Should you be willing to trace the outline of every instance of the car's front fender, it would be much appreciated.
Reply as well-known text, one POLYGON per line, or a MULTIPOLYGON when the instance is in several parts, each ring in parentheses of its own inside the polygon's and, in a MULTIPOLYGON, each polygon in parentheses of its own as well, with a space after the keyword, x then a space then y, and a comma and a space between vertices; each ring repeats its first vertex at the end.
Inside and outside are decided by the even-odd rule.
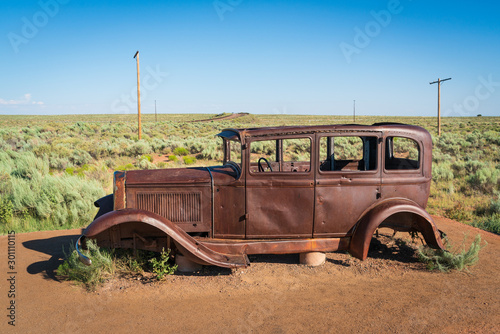
POLYGON ((373 208, 366 212, 358 222, 354 231, 349 247, 349 253, 355 257, 365 261, 368 254, 369 245, 373 235, 377 228, 384 225, 383 223, 391 219, 396 221, 400 219, 402 225, 393 224, 386 226, 396 229, 399 227, 404 230, 421 232, 428 246, 435 248, 444 249, 440 234, 432 218, 427 211, 411 200, 400 198, 394 198, 383 201, 373 208))
POLYGON ((83 232, 83 236, 87 238, 91 238, 95 237, 100 233, 118 225, 125 223, 136 222, 150 225, 160 230, 173 239, 176 245, 178 245, 183 255, 192 261, 201 264, 230 268, 235 267, 246 267, 249 263, 247 256, 243 254, 237 255, 216 252, 206 247, 201 243, 190 236, 183 230, 175 224, 164 217, 148 211, 136 209, 124 209, 109 212, 99 217, 90 224, 83 232))

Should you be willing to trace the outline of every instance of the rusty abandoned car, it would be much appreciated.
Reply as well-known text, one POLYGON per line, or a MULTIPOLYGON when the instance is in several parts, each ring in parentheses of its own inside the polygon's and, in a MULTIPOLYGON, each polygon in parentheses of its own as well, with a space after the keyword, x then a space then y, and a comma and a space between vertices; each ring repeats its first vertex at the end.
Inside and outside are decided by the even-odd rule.
MULTIPOLYGON (((189 261, 199 264, 231 268, 249 266, 248 254, 310 254, 345 250, 358 259, 366 259, 371 239, 378 227, 387 227, 399 231, 420 232, 428 246, 443 249, 440 232, 425 209, 429 195, 431 179, 432 142, 430 134, 422 127, 388 123, 379 123, 371 125, 296 126, 241 129, 226 129, 216 135, 222 139, 223 161, 220 166, 148 170, 115 171, 114 176, 114 193, 96 201, 99 210, 94 221, 85 229, 76 246, 83 243, 85 238, 94 238, 100 247, 142 249, 160 252, 164 248, 169 248, 189 261)), ((81 261, 91 263, 79 250, 81 261)))

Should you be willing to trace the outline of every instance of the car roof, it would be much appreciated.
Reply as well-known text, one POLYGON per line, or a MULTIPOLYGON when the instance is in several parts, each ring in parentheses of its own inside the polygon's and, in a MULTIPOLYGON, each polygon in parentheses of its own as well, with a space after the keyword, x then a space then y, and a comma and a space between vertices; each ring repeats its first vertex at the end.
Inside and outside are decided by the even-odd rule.
POLYGON ((231 128, 225 129, 217 135, 230 140, 238 140, 245 141, 246 138, 260 137, 308 134, 318 133, 361 132, 389 132, 392 134, 406 137, 419 138, 430 137, 428 131, 421 127, 412 125, 385 122, 387 123, 376 123, 372 125, 347 124, 327 125, 305 126, 285 126, 275 127, 243 128, 235 129, 231 128))

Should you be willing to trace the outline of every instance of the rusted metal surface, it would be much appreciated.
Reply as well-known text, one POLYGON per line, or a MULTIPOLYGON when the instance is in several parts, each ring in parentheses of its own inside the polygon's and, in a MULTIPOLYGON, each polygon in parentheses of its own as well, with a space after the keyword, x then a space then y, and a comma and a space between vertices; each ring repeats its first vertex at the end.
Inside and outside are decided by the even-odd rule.
POLYGON ((430 190, 432 155, 432 140, 426 129, 415 126, 383 123, 370 126, 356 125, 304 126, 243 129, 225 129, 219 135, 224 156, 223 166, 193 168, 115 172, 113 196, 95 202, 100 208, 98 216, 84 232, 85 237, 96 238, 100 245, 111 247, 138 248, 158 251, 167 246, 183 254, 189 261, 226 267, 244 266, 248 264, 246 254, 274 254, 324 252, 347 250, 355 257, 365 260, 373 233, 380 225, 398 230, 421 233, 429 246, 443 248, 438 229, 425 209, 430 190), (114 204, 114 212, 108 206, 112 200, 114 204))
POLYGON ((125 185, 126 176, 126 172, 120 171, 116 171, 114 174, 113 186, 114 200, 114 210, 119 210, 125 208, 126 208, 125 185))
POLYGON ((290 240, 288 239, 274 240, 255 240, 217 239, 199 240, 207 247, 217 252, 235 254, 279 254, 302 253, 314 251, 323 252, 329 252, 341 250, 348 250, 350 238, 311 238, 307 239, 290 240))
POLYGON ((373 234, 378 227, 390 227, 396 230, 412 232, 421 232, 427 244, 432 247, 444 249, 439 232, 433 221, 432 217, 422 208, 417 204, 408 199, 396 198, 385 200, 370 210, 362 217, 357 225, 349 247, 349 252, 354 256, 363 260, 367 257, 370 241, 373 234), (389 218, 398 217, 397 221, 389 218))
MULTIPOLYGON (((124 209, 110 212, 98 218, 84 230, 83 235, 88 238, 95 237, 104 232, 114 228, 120 229, 125 224, 132 222, 137 222, 149 225, 163 232, 172 238, 178 247, 182 249, 184 256, 195 259, 193 262, 224 267, 236 267, 247 266, 249 262, 245 254, 224 254, 213 251, 197 241, 177 225, 158 215, 150 212, 136 209, 124 209)), ((133 239, 133 235, 124 235, 124 233, 119 233, 125 239, 133 239)))

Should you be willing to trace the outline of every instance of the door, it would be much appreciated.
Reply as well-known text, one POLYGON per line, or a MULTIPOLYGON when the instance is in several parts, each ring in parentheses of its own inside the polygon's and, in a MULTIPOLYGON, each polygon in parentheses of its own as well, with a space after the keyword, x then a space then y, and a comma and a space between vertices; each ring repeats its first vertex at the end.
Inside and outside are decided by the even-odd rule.
POLYGON ((380 200, 381 182, 380 152, 381 142, 381 133, 375 132, 364 133, 360 132, 337 134, 318 134, 316 140, 318 144, 318 168, 316 177, 314 237, 342 237, 350 234, 359 217, 371 206, 380 200))
POLYGON ((313 137, 308 135, 300 137, 290 137, 268 138, 261 140, 255 139, 250 142, 247 152, 246 185, 246 210, 247 214, 246 233, 247 238, 307 238, 312 237, 314 212, 314 172, 311 167, 313 137))

